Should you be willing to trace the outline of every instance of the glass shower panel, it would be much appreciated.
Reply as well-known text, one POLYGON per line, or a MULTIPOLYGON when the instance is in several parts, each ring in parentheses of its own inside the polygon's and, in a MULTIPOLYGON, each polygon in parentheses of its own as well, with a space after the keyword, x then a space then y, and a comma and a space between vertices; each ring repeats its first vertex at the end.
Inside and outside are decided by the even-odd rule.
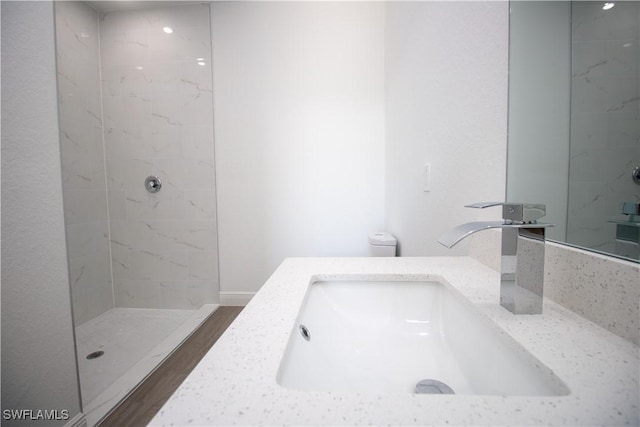
POLYGON ((140 10, 122 9, 122 3, 56 2, 56 31, 62 171, 70 275, 83 410, 90 426, 96 423, 217 307, 219 295, 213 131, 210 13, 208 4, 167 6, 159 2, 147 2, 140 10), (158 192, 148 192, 145 182, 149 176, 158 177, 163 184, 158 192), (93 10, 96 5, 120 10, 93 10))
POLYGON ((63 195, 68 256, 73 303, 74 323, 79 325, 101 314, 114 307, 109 242, 106 179, 102 134, 103 130, 100 85, 99 50, 99 23, 97 11, 77 2, 58 2, 56 6, 57 71, 63 195))

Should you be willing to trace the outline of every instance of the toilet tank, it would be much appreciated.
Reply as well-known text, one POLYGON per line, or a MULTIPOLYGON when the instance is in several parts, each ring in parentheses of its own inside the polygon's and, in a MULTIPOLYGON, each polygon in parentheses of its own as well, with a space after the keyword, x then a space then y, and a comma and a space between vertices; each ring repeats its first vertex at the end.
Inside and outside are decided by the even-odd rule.
POLYGON ((369 255, 375 257, 395 257, 396 255, 397 240, 394 236, 387 232, 374 232, 369 234, 369 255))

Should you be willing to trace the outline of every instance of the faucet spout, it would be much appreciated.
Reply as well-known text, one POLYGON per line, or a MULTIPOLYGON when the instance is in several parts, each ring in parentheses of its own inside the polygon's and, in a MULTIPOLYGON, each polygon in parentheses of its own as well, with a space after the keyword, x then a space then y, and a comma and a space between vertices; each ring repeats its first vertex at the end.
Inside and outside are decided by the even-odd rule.
POLYGON ((501 228, 508 225, 501 221, 479 221, 477 222, 471 222, 462 224, 448 231, 438 239, 438 242, 444 246, 450 249, 462 240, 476 232, 488 229, 497 228, 501 228))
POLYGON ((537 219, 544 215, 545 209, 544 205, 524 203, 520 204, 510 203, 499 204, 493 203, 481 203, 467 206, 477 208, 499 205, 503 205, 503 221, 481 221, 462 224, 448 231, 438 239, 439 243, 447 247, 451 248, 465 238, 479 231, 496 228, 502 228, 501 270, 500 304, 515 314, 538 314, 542 313, 544 268, 545 229, 553 224, 536 223, 537 219))

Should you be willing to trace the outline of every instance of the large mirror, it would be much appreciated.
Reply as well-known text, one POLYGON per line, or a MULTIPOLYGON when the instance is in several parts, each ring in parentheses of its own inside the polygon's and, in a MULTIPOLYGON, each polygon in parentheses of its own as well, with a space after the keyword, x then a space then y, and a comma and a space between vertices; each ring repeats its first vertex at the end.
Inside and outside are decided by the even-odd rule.
POLYGON ((509 124, 507 199, 543 203, 547 205, 546 221, 556 225, 549 233, 549 239, 635 261, 640 261, 640 181, 639 177, 640 153, 640 1, 607 2, 587 1, 512 1, 510 5, 509 124))

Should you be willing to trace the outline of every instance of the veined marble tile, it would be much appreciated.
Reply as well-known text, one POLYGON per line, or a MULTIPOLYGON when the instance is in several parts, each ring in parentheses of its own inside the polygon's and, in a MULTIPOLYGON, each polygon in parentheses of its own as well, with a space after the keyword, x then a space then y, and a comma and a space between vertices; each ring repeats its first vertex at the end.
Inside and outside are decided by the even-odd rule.
POLYGON ((115 221, 111 221, 111 237, 112 245, 116 245, 120 247, 135 251, 145 250, 149 251, 157 248, 157 237, 155 228, 153 224, 154 220, 132 220, 115 221))
POLYGON ((166 186, 167 188, 162 196, 158 196, 155 201, 154 207, 153 218, 161 220, 182 220, 186 218, 185 214, 184 197, 184 191, 179 187, 166 186))
POLYGON ((186 185, 186 189, 215 189, 215 170, 213 162, 213 159, 185 159, 186 171, 185 178, 187 183, 186 185))
POLYGON ((211 57, 211 45, 210 30, 208 26, 174 26, 166 24, 173 29, 173 33, 167 35, 160 26, 151 28, 148 33, 149 47, 149 58, 156 61, 177 60, 183 61, 188 60, 195 60, 198 58, 205 58, 207 59, 211 57))
POLYGON ((218 278, 218 255, 217 251, 209 250, 205 251, 189 251, 189 280, 213 280, 217 282, 218 278))
POLYGON ((640 104, 640 80, 637 75, 631 76, 618 76, 608 79, 606 111, 610 112, 617 111, 638 111, 640 104))
POLYGON ((118 220, 126 218, 126 192, 122 190, 109 190, 107 193, 108 197, 109 209, 109 217, 110 221, 118 220))
POLYGON ((75 258, 69 260, 70 268, 70 278, 72 293, 74 316, 74 321, 78 324, 88 320, 113 307, 112 286, 110 274, 110 266, 109 251, 105 252, 97 252, 75 258))
POLYGON ((88 289, 97 288, 110 281, 110 277, 108 273, 110 268, 109 251, 102 251, 100 252, 93 252, 69 260, 70 280, 72 289, 77 289, 81 288, 88 289))
POLYGON ((198 57, 186 61, 180 62, 180 92, 185 95, 189 95, 212 94, 212 81, 211 60, 204 57, 198 57))
POLYGON ((210 25, 209 20, 209 9, 207 4, 198 4, 185 6, 160 8, 154 10, 150 16, 149 21, 151 25, 167 25, 173 28, 192 27, 192 26, 201 27, 207 27, 210 25))
POLYGON ((167 126, 160 128, 155 128, 151 130, 151 141, 149 149, 151 154, 154 159, 165 158, 180 159, 182 156, 182 148, 181 127, 173 127, 167 126))
POLYGON ((174 190, 184 189, 187 184, 186 176, 187 168, 186 162, 179 156, 178 157, 166 158, 158 158, 153 161, 158 174, 168 186, 174 190))
MULTIPOLYGON (((214 152, 214 142, 213 126, 209 125, 204 125, 194 126, 186 125, 181 127, 182 150, 182 154, 185 159, 200 160, 204 160, 213 166, 214 152)), ((211 182, 212 187, 215 185, 211 182)))
POLYGON ((65 185, 65 211, 68 222, 72 280, 76 291, 73 296, 76 321, 85 321, 105 310, 102 301, 113 305, 113 292, 119 305, 145 307, 190 306, 215 299, 213 295, 217 287, 217 276, 214 193, 211 54, 208 5, 196 5, 103 14, 99 21, 96 13, 81 3, 64 2, 58 5, 58 65, 63 157, 63 181, 65 185), (152 195, 144 189, 144 179, 149 175, 159 175, 165 184, 160 193, 152 195), (160 280, 177 280, 180 286, 161 287, 160 280), (170 35, 161 31, 165 25, 175 29, 170 35), (107 198, 111 233, 107 235, 107 198), (106 249, 109 243, 111 247, 110 260, 106 249), (109 270, 117 282, 112 285, 109 270), (101 39, 98 53, 98 34, 101 39))
POLYGON ((103 109, 103 116, 104 134, 105 144, 108 145, 112 139, 119 135, 115 130, 122 131, 122 129, 119 125, 121 96, 118 94, 111 95, 105 90, 102 97, 103 109))
POLYGON ((213 125, 213 104, 211 94, 204 92, 199 92, 195 94, 182 94, 180 103, 183 109, 184 114, 183 121, 183 125, 213 125))
POLYGON ((149 60, 138 60, 136 61, 122 65, 120 69, 120 92, 125 95, 129 96, 148 97, 153 94, 154 86, 149 63, 149 60))
POLYGON ((58 2, 55 7, 56 19, 56 39, 62 179, 68 247, 74 316, 74 320, 77 324, 96 316, 113 306, 113 296, 109 250, 106 178, 104 159, 102 105, 100 93, 99 48, 99 30, 97 13, 82 2, 58 2))
POLYGON ((162 308, 160 292, 159 281, 127 279, 116 279, 114 282, 114 287, 115 303, 116 307, 145 308, 162 308))
POLYGON ((141 131, 149 127, 151 121, 152 105, 150 96, 129 94, 123 95, 106 95, 104 98, 104 112, 106 128, 114 128, 139 136, 141 131))
POLYGON ((579 77, 571 80, 571 112, 580 112, 603 113, 607 111, 608 101, 608 79, 604 77, 583 78, 579 77))
POLYGON ((120 244, 112 239, 111 244, 111 263, 112 273, 114 281, 121 279, 131 279, 131 261, 130 257, 131 251, 128 247, 120 244))
POLYGON ((124 131, 138 136, 142 136, 146 134, 146 130, 151 126, 153 114, 153 105, 151 96, 142 96, 128 94, 121 97, 120 112, 120 116, 118 120, 119 127, 124 131))
POLYGON ((90 189, 104 191, 106 190, 106 183, 104 163, 104 156, 102 136, 102 128, 91 126, 78 126, 77 131, 80 136, 79 140, 74 140, 67 129, 62 130, 60 139, 61 149, 62 178, 64 187, 67 190, 90 189))
POLYGON ((607 41, 575 41, 572 45, 571 49, 572 71, 572 78, 576 78, 591 79, 599 77, 605 77, 608 73, 609 61, 607 53, 607 41))
MULTIPOLYGON (((116 299, 118 304, 166 307, 169 300, 180 297, 165 290, 164 299, 159 294, 159 280, 180 283, 184 289, 199 288, 185 285, 187 280, 202 280, 208 283, 218 274, 197 263, 206 257, 192 255, 200 250, 209 255, 217 250, 215 219, 215 174, 214 165, 211 56, 211 42, 208 4, 107 13, 101 17, 105 138, 111 218, 111 240, 116 299), (144 178, 156 174, 162 181, 162 189, 153 195, 144 189, 144 178), (143 300, 143 288, 152 291, 151 302, 143 300), (163 32, 163 27, 172 27, 173 33, 163 32), (197 264, 191 267, 191 258, 197 264)), ((183 297, 181 305, 190 305, 183 297)), ((177 287, 167 287, 175 294, 177 287)))
POLYGON ((158 220, 153 222, 153 229, 156 236, 156 245, 159 250, 172 251, 204 250, 204 248, 197 245, 196 242, 192 242, 191 236, 188 231, 188 223, 184 220, 158 220))
POLYGON ((117 34, 134 30, 147 30, 149 26, 153 25, 153 17, 156 13, 151 9, 143 10, 116 11, 100 14, 100 24, 101 34, 103 38, 114 38, 117 34))
POLYGON ((215 191, 211 190, 185 190, 185 202, 186 218, 190 220, 215 220, 216 216, 216 208, 215 191))
POLYGON ((602 6, 599 2, 581 1, 572 3, 572 33, 574 40, 620 40, 634 38, 638 38, 638 26, 637 22, 638 10, 638 6, 637 2, 617 2, 615 7, 606 11, 602 10, 602 6))
MULTIPOLYGON (((150 45, 148 31, 144 29, 139 29, 133 28, 109 34, 105 32, 101 32, 101 62, 105 64, 116 65, 130 65, 134 67, 142 60, 147 60, 150 56, 150 45)), ((101 28, 105 28, 103 20, 101 28)))
POLYGON ((571 117, 571 124, 572 138, 580 142, 580 149, 595 148, 604 148, 607 146, 609 129, 609 115, 613 113, 595 112, 572 112, 571 117))
POLYGON ((640 142, 640 112, 633 112, 622 111, 618 112, 608 112, 608 130, 607 141, 609 146, 614 147, 637 147, 640 142))
POLYGON ((131 257, 131 274, 133 279, 144 280, 186 280, 188 277, 188 255, 186 251, 174 252, 148 251, 132 251, 130 255, 131 257))
POLYGON ((105 95, 110 96, 131 96, 142 97, 151 95, 153 87, 148 65, 148 60, 144 60, 140 59, 131 61, 126 63, 108 62, 103 65, 102 80, 102 87, 105 95))
POLYGON ((98 221, 107 219, 106 191, 92 190, 63 190, 64 200, 65 221, 69 224, 75 224, 83 222, 87 222, 98 221))
POLYGON ((105 221, 87 222, 86 223, 70 224, 67 227, 67 241, 69 256, 71 258, 84 256, 90 253, 100 252, 101 253, 108 253, 109 249, 109 236, 108 223, 105 221))
POLYGON ((158 60, 152 61, 150 60, 145 67, 148 72, 151 79, 151 83, 154 94, 176 94, 180 92, 181 70, 181 63, 173 60, 166 60, 162 61, 158 60))
POLYGON ((179 127, 183 125, 185 121, 185 112, 180 104, 176 95, 168 94, 157 94, 153 96, 152 107, 152 117, 154 130, 165 130, 172 127, 179 127))
POLYGON ((604 183, 595 181, 593 182, 580 182, 570 183, 570 189, 569 210, 571 218, 601 218, 605 210, 603 202, 604 198, 604 183))
POLYGON ((160 283, 160 290, 162 305, 165 307, 175 309, 197 309, 204 303, 212 303, 215 298, 215 287, 213 281, 199 281, 177 282, 163 282, 160 283))
POLYGON ((123 190, 127 192, 127 201, 130 197, 136 197, 139 199, 144 195, 149 195, 144 186, 144 182, 147 176, 154 174, 153 161, 142 158, 131 158, 129 159, 123 159, 120 164, 107 164, 108 169, 107 176, 110 190, 123 190), (142 193, 141 190, 147 193, 142 193))
POLYGON ((609 62, 608 67, 608 74, 612 76, 623 76, 636 75, 640 74, 640 52, 638 48, 638 39, 629 39, 627 40, 622 40, 608 41, 606 45, 606 51, 609 62))
POLYGON ((179 8, 168 8, 158 9, 157 13, 158 19, 170 19, 169 23, 179 28, 185 26, 208 27, 210 26, 209 8, 207 4, 199 4, 197 5, 184 6, 179 8))
POLYGON ((216 223, 213 221, 185 221, 186 227, 186 235, 190 243, 198 248, 202 248, 204 250, 210 250, 217 249, 217 242, 216 238, 217 232, 216 223))

